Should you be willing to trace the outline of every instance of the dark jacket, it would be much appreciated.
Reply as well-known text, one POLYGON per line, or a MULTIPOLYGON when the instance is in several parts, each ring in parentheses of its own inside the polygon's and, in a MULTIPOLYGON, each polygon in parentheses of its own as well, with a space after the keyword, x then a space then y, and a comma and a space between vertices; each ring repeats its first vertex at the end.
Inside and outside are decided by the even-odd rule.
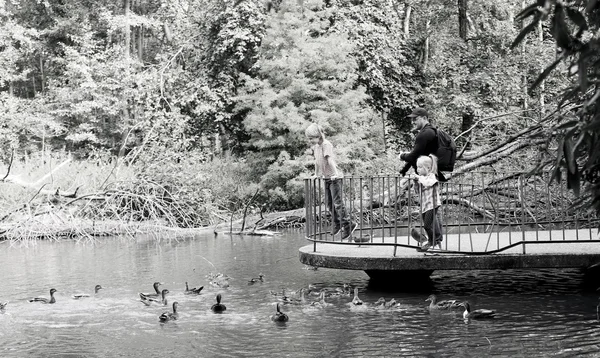
MULTIPOLYGON (((410 153, 402 154, 401 159, 407 162, 403 169, 401 170, 401 174, 405 175, 410 168, 413 167, 416 173, 416 165, 417 159, 421 156, 426 156, 437 153, 438 143, 437 133, 434 127, 427 123, 420 131, 415 138, 415 144, 413 149, 410 153)), ((438 171, 438 180, 445 181, 445 178, 442 173, 438 171)))

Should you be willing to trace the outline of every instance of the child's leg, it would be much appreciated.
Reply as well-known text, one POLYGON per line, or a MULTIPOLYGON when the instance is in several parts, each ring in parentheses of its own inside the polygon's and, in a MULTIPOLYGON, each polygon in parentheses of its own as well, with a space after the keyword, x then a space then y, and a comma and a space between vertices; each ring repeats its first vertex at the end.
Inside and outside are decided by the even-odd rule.
POLYGON ((331 193, 334 210, 336 214, 342 229, 347 230, 350 226, 350 219, 347 211, 344 204, 343 199, 343 192, 342 179, 336 179, 331 181, 331 193))
POLYGON ((433 227, 434 227, 434 231, 435 243, 441 243, 443 239, 443 231, 442 220, 441 211, 439 207, 434 209, 435 211, 433 227))
POLYGON ((431 245, 435 244, 434 243, 434 238, 437 233, 434 233, 435 211, 434 209, 426 211, 422 214, 423 222, 423 226, 427 234, 428 238, 428 243, 431 245))
POLYGON ((325 195, 326 205, 331 215, 332 219, 332 232, 335 233, 340 227, 339 217, 336 209, 334 203, 333 193, 335 189, 335 185, 332 185, 332 180, 326 179, 325 182, 325 195))

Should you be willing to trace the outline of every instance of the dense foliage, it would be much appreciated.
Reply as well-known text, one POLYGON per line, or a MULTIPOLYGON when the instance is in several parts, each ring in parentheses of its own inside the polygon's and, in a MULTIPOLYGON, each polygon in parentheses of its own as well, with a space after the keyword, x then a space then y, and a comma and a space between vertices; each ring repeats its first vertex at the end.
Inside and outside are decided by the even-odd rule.
POLYGON ((598 85, 600 78, 600 39, 597 34, 600 27, 600 5, 597 1, 579 0, 567 3, 550 0, 542 0, 530 5, 519 14, 519 18, 531 18, 531 25, 523 30, 520 36, 516 38, 513 45, 517 45, 532 27, 544 21, 548 22, 558 49, 556 59, 545 69, 533 86, 534 87, 547 77, 563 62, 567 64, 569 74, 577 79, 562 92, 554 129, 561 134, 557 152, 554 174, 559 181, 564 170, 570 188, 578 195, 582 183, 587 189, 582 198, 584 205, 591 204, 600 214, 600 100, 600 89, 598 85))
MULTIPOLYGON (((240 210, 253 196, 267 210, 294 208, 302 204, 302 177, 313 170, 303 130, 311 121, 321 124, 336 147, 341 168, 345 173, 393 172, 398 165, 395 155, 413 141, 406 116, 415 105, 425 105, 439 124, 466 146, 461 158, 466 170, 479 166, 493 166, 499 170, 529 170, 552 145, 525 137, 518 143, 510 136, 545 118, 573 81, 562 71, 546 72, 543 84, 535 81, 548 63, 555 60, 556 21, 548 25, 529 25, 516 16, 523 8, 520 0, 468 1, 468 8, 458 9, 456 3, 439 0, 296 0, 274 1, 244 0, 128 0, 97 2, 86 0, 0 0, 0 146, 6 163, 14 148, 17 158, 38 151, 66 150, 82 160, 110 156, 133 168, 139 180, 151 179, 171 188, 196 211, 240 210), (520 43, 511 50, 511 44, 523 27, 535 33, 520 37, 520 43)), ((563 147, 576 147, 593 154, 592 137, 566 137, 563 147)), ((592 76, 581 95, 595 101, 592 76)), ((573 10, 564 10, 575 25, 584 26, 573 10)), ((578 34, 591 45, 597 40, 578 34)), ((581 123, 574 135, 585 132, 581 123)))

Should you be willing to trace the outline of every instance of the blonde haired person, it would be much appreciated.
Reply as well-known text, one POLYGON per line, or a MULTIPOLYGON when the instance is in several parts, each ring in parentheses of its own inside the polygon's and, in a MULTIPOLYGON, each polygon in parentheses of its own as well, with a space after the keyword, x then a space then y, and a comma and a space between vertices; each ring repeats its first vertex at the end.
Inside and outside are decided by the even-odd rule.
POLYGON ((428 236, 427 243, 422 246, 420 250, 425 251, 432 247, 439 246, 441 249, 441 243, 443 239, 442 230, 442 221, 439 209, 441 202, 439 191, 439 183, 436 174, 438 172, 437 163, 437 157, 433 155, 419 157, 416 162, 417 176, 416 178, 417 184, 415 188, 420 199, 421 213, 423 221, 423 226, 428 236))
POLYGON ((315 162, 315 176, 319 178, 322 177, 325 183, 325 200, 332 217, 332 235, 334 236, 341 232, 341 241, 347 240, 351 241, 353 233, 357 226, 356 224, 351 222, 350 216, 344 205, 343 198, 343 175, 338 169, 336 163, 333 144, 326 139, 324 133, 319 125, 312 123, 305 129, 305 134, 312 146, 315 162))

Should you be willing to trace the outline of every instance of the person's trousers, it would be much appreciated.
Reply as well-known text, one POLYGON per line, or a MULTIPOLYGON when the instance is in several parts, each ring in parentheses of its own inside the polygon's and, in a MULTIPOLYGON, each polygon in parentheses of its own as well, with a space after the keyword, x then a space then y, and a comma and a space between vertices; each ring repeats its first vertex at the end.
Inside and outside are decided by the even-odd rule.
POLYGON ((325 179, 325 198, 326 204, 332 216, 332 223, 334 228, 341 228, 348 229, 350 226, 350 217, 348 212, 345 207, 343 200, 343 179, 325 179))
POLYGON ((443 240, 442 227, 442 222, 441 215, 439 207, 422 213, 423 222, 423 226, 428 236, 428 240, 431 245, 434 245, 443 240))

